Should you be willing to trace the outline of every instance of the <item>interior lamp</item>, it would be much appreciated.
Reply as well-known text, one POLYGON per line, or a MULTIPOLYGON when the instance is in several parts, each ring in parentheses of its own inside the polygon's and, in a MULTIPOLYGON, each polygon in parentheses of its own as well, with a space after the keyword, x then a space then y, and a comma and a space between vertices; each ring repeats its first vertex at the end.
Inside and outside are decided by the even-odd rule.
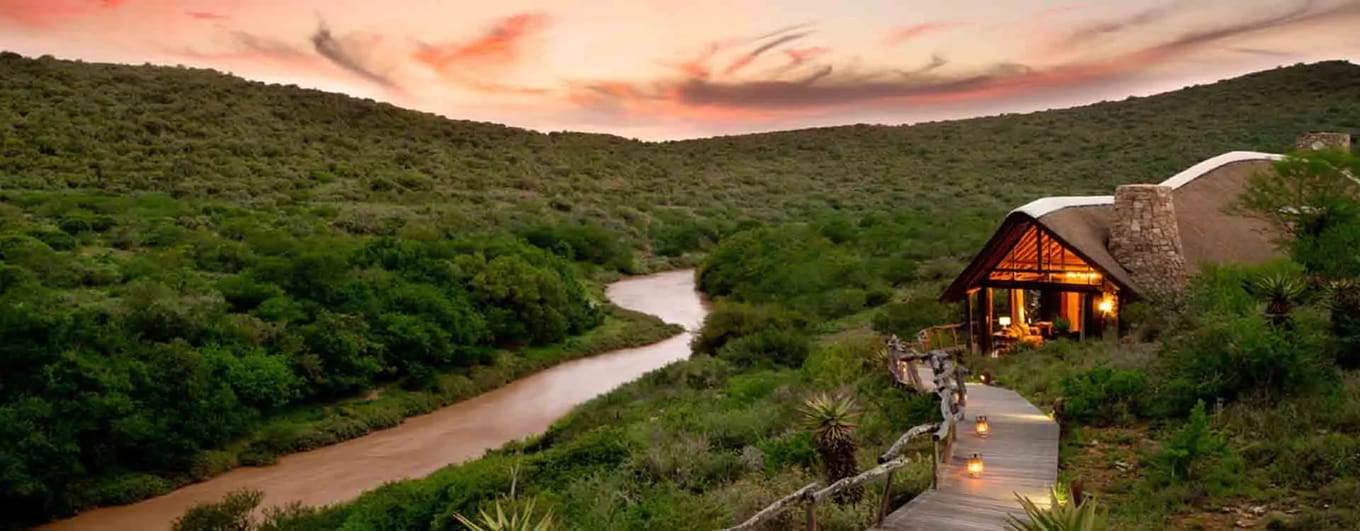
POLYGON ((1008 316, 1002 316, 997 319, 998 324, 1003 328, 1008 327, 1012 324, 1012 319, 1008 316))
POLYGON ((969 476, 975 478, 980 477, 983 471, 983 461, 979 453, 975 453, 967 460, 967 472, 969 476))
POLYGON ((980 437, 986 438, 990 432, 989 422, 986 416, 977 416, 975 422, 975 432, 980 437))

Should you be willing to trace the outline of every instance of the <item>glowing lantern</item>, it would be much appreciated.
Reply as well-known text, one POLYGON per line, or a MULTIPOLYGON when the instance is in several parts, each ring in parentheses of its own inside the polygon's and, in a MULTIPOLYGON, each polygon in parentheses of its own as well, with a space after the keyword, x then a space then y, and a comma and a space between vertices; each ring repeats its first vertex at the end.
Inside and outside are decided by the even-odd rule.
POLYGON ((1114 309, 1114 299, 1108 296, 1099 302, 1097 307, 1099 311, 1103 314, 1108 315, 1112 313, 1114 309))
POLYGON ((979 453, 975 453, 967 460, 967 471, 968 475, 975 478, 980 477, 983 471, 983 461, 979 453))
POLYGON ((988 436, 990 432, 989 422, 986 416, 976 416, 975 429, 977 435, 984 438, 988 436))
POLYGON ((1002 316, 997 319, 999 325, 1004 328, 1010 326, 1012 322, 1011 318, 1008 316, 1002 316))

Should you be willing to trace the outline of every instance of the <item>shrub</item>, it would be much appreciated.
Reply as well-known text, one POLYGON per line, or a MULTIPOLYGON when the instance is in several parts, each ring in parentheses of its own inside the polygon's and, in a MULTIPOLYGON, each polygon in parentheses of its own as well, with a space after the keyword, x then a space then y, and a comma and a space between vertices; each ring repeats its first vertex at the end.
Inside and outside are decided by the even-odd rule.
POLYGON ((794 432, 781 437, 766 440, 758 444, 757 448, 764 453, 767 472, 795 467, 811 468, 817 464, 817 454, 812 442, 812 434, 805 432, 794 432))
POLYGON ((172 523, 172 531, 251 531, 254 525, 252 514, 263 498, 263 492, 256 490, 238 490, 227 494, 221 501, 200 503, 195 505, 172 523))
POLYGON ((1148 386, 1147 378, 1142 372, 1104 367, 1100 367, 1065 377, 1058 383, 1065 401, 1064 417, 1084 423, 1106 426, 1129 423, 1141 412, 1148 386))
POLYGON ((226 451, 206 451, 198 454, 193 460, 189 470, 191 476, 198 480, 204 480, 222 473, 236 467, 239 463, 237 457, 234 453, 226 451))
POLYGON ((1168 376, 1165 405, 1183 411, 1196 401, 1234 400, 1246 396, 1259 396, 1274 399, 1309 388, 1327 377, 1317 358, 1321 348, 1307 332, 1284 330, 1267 326, 1262 316, 1219 316, 1207 317, 1204 323, 1186 331, 1170 343, 1162 352, 1163 368, 1168 376))
POLYGON ((724 302, 717 304, 705 318, 702 328, 692 341, 691 346, 696 353, 716 354, 727 342, 768 329, 787 329, 798 328, 801 322, 794 314, 775 306, 724 302))
POLYGON ((784 329, 767 329, 728 342, 717 352, 716 356, 731 362, 739 367, 758 367, 765 368, 778 366, 787 367, 800 367, 807 357, 812 342, 802 333, 784 329))
POLYGON ((1332 287, 1329 303, 1330 313, 1330 326, 1335 342, 1335 363, 1344 369, 1360 369, 1360 281, 1337 281, 1332 287))
POLYGON ((876 338, 867 338, 862 341, 841 341, 828 345, 819 346, 813 349, 802 365, 804 375, 818 387, 824 389, 830 389, 853 382, 862 376, 876 370, 880 370, 885 365, 879 363, 878 351, 882 348, 878 343, 876 338))
POLYGON ((175 487, 171 482, 159 476, 146 473, 129 473, 110 480, 100 481, 90 488, 72 488, 76 497, 71 504, 77 508, 98 506, 127 504, 171 491, 175 487))
POLYGON ((932 326, 956 322, 960 319, 956 307, 928 299, 918 299, 906 302, 888 304, 873 317, 872 324, 874 330, 884 334, 895 334, 907 340, 913 340, 921 329, 932 326))
POLYGON ((1182 480, 1194 480, 1206 461, 1228 454, 1227 442, 1211 429, 1203 400, 1194 406, 1186 423, 1165 439, 1163 447, 1156 457, 1157 462, 1164 467, 1171 477, 1182 480))

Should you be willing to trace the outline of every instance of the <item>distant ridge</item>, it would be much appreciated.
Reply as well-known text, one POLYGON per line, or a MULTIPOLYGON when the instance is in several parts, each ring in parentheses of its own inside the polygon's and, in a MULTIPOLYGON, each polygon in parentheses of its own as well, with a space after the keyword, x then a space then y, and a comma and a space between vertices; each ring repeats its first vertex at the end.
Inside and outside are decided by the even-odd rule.
POLYGON ((1200 160, 1231 150, 1280 151, 1300 132, 1316 130, 1360 131, 1360 67, 1342 60, 1284 67, 1159 95, 1050 111, 901 126, 855 125, 649 144, 608 135, 573 133, 544 134, 502 125, 456 120, 332 93, 253 82, 208 70, 171 67, 114 65, 26 58, 7 52, 0 56, 0 123, 5 124, 0 165, 0 186, 7 190, 81 190, 120 193, 149 191, 247 204, 330 203, 352 208, 383 204, 373 216, 457 215, 471 225, 498 223, 503 210, 553 213, 642 230, 648 218, 618 210, 674 207, 703 216, 768 219, 795 218, 826 207, 859 210, 895 209, 905 205, 952 210, 962 206, 998 213, 1036 197, 1101 192, 1123 182, 1158 182, 1200 160))

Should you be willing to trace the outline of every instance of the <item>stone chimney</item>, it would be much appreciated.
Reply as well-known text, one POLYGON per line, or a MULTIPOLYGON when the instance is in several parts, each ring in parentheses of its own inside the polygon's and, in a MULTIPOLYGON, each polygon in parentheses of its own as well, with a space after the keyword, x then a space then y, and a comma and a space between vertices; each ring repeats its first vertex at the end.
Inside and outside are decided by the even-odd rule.
POLYGON ((1346 151, 1350 151, 1351 147, 1351 135, 1343 133, 1321 132, 1306 133, 1298 138, 1295 146, 1296 150, 1305 151, 1317 151, 1325 149, 1338 149, 1346 151))
POLYGON ((1187 269, 1173 203, 1172 187, 1160 185, 1136 184, 1116 187, 1114 205, 1114 222, 1111 228, 1108 247, 1111 254, 1130 274, 1138 289, 1153 295, 1164 295, 1182 290, 1187 280, 1187 269))

